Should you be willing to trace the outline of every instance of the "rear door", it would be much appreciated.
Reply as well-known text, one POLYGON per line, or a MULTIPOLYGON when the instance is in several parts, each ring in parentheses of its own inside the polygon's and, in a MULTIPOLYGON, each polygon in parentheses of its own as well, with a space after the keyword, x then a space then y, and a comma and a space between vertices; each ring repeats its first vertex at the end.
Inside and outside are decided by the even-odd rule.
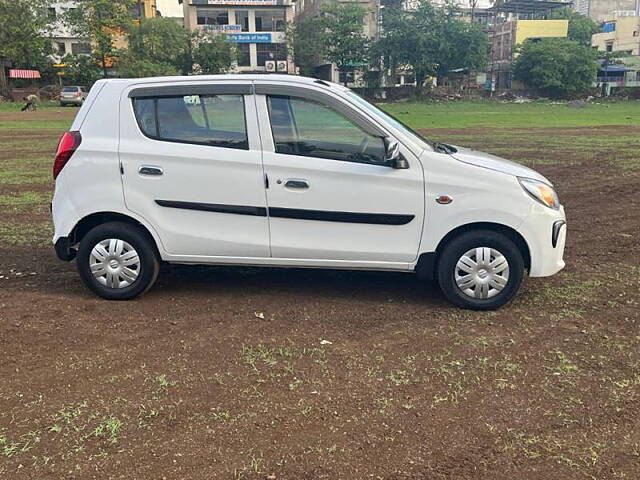
POLYGON ((264 181, 254 102, 252 98, 250 83, 209 83, 139 86, 126 90, 121 100, 120 155, 125 200, 127 208, 144 218, 156 229, 166 251, 176 260, 195 261, 213 257, 269 257, 269 252, 264 181))
POLYGON ((356 265, 360 262, 389 263, 389 268, 403 268, 402 264, 415 260, 421 235, 424 211, 424 188, 423 173, 420 161, 402 146, 401 150, 409 164, 409 169, 395 169, 385 162, 384 130, 375 124, 364 121, 362 114, 350 116, 352 108, 339 98, 303 87, 263 85, 256 83, 256 98, 264 150, 263 161, 269 184, 267 191, 270 225, 271 253, 274 258, 331 261, 352 263, 356 265))

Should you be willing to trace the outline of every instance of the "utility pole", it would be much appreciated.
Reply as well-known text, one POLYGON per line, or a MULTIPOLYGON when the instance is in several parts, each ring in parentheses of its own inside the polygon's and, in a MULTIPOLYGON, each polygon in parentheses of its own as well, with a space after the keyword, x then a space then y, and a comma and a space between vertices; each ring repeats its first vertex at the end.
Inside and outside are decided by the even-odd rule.
POLYGON ((495 84, 494 86, 495 64, 495 53, 497 41, 497 21, 498 5, 500 2, 500 0, 495 0, 493 7, 493 24, 491 29, 492 33, 491 42, 491 57, 490 80, 490 97, 494 97, 494 92, 495 84))

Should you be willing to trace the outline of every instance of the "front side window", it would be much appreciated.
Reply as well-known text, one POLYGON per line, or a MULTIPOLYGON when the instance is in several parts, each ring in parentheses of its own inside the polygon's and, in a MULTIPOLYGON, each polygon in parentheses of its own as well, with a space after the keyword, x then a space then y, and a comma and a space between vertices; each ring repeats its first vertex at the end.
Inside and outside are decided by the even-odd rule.
POLYGON ((268 106, 276 153, 288 154, 370 164, 385 164, 385 149, 384 140, 380 137, 374 136, 364 131, 350 120, 327 106, 310 100, 284 96, 268 96, 268 106))
POLYGON ((243 95, 188 95, 180 96, 149 98, 134 98, 134 111, 139 127, 146 136, 160 140, 242 149, 248 149, 243 95))

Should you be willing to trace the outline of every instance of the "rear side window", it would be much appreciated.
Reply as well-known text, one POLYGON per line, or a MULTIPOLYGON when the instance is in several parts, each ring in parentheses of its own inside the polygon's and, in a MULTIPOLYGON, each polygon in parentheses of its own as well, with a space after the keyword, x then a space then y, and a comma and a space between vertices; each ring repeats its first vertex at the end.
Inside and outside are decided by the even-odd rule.
POLYGON ((242 95, 188 95, 184 96, 173 96, 133 98, 134 111, 139 127, 146 136, 159 140, 207 145, 227 148, 248 149, 248 143, 245 118, 244 99, 242 95))

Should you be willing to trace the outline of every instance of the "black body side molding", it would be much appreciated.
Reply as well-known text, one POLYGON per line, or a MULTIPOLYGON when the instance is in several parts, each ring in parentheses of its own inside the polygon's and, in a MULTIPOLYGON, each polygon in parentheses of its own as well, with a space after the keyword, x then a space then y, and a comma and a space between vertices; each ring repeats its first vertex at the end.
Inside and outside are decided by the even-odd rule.
POLYGON ((155 200, 157 204, 164 207, 222 213, 280 218, 347 223, 388 225, 406 225, 414 219, 416 215, 406 214, 365 213, 332 211, 295 209, 279 207, 264 207, 216 204, 163 200, 155 200))

